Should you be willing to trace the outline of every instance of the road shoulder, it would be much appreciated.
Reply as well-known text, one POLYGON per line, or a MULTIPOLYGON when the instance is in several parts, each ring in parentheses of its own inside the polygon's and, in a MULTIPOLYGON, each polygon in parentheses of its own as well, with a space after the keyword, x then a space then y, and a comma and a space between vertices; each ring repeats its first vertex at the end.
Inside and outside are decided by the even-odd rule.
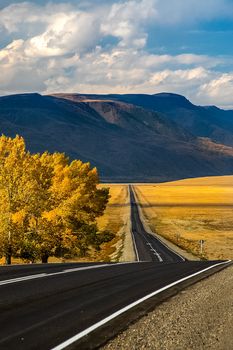
POLYGON ((124 219, 124 225, 122 228, 120 233, 123 238, 122 247, 122 253, 119 260, 121 262, 129 262, 136 261, 136 258, 133 243, 132 237, 131 210, 130 200, 129 193, 129 188, 127 185, 127 196, 125 204, 127 208, 123 221, 124 219))
POLYGON ((189 287, 156 307, 154 311, 143 317, 103 347, 102 350, 114 350, 118 349, 131 350, 141 349, 154 350, 181 350, 185 349, 194 350, 199 349, 224 350, 231 349, 232 345, 233 323, 233 300, 232 296, 233 284, 233 266, 231 266, 189 287))

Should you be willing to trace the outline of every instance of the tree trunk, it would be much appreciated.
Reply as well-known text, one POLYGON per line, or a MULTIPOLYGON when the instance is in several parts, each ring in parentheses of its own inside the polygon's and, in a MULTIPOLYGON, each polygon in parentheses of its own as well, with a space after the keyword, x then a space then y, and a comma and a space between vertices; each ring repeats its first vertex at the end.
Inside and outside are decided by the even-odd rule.
POLYGON ((6 258, 5 256, 6 265, 11 265, 12 252, 11 237, 11 233, 9 230, 8 235, 8 244, 6 252, 6 258))
POLYGON ((6 265, 11 265, 11 256, 12 258, 11 253, 7 253, 5 259, 6 265))
POLYGON ((41 259, 42 263, 48 263, 48 258, 50 257, 46 254, 42 255, 41 259))

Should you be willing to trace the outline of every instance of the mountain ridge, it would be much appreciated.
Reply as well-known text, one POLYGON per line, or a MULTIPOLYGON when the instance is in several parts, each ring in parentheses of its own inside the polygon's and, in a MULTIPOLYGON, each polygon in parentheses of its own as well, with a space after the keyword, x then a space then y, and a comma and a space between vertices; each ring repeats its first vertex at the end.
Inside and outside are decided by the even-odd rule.
MULTIPOLYGON (((109 99, 116 100, 135 105, 161 113, 166 115, 166 117, 175 122, 197 137, 207 137, 212 139, 213 141, 224 144, 228 146, 233 146, 233 110, 224 110, 214 106, 196 106, 186 98, 184 96, 172 93, 162 93, 150 95, 146 94, 121 94, 99 95, 103 101, 103 99, 109 99)), ((94 99, 98 98, 98 95, 84 94, 86 95, 78 94, 73 94, 73 99, 77 101, 85 98, 94 99)), ((58 94, 60 98, 70 98, 68 94, 58 94)))
MULTIPOLYGON (((144 107, 140 105, 126 101, 125 95, 55 94, 51 95, 29 94, 21 94, 0 97, 0 132, 13 137, 16 133, 24 136, 29 149, 33 152, 41 152, 47 150, 51 152, 58 151, 67 153, 71 158, 79 158, 84 161, 90 161, 92 165, 98 167, 102 180, 120 182, 138 182, 167 181, 190 177, 217 175, 230 175, 233 171, 233 148, 226 145, 215 143, 209 138, 195 135, 172 118, 163 112, 144 107)), ((130 95, 140 103, 140 95, 130 95)), ((144 95, 150 100, 152 95, 144 95)))

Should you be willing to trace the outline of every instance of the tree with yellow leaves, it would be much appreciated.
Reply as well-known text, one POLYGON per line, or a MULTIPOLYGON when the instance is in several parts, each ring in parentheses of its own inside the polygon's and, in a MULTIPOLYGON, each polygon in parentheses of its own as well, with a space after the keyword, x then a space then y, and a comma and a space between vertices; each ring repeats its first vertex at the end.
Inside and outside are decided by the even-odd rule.
POLYGON ((29 198, 29 193, 32 189, 29 189, 30 184, 27 167, 30 157, 29 153, 26 152, 24 140, 18 136, 14 139, 8 138, 3 135, 0 139, 0 247, 2 254, 6 256, 6 260, 9 265, 11 262, 11 256, 17 252, 22 236, 21 228, 24 226, 25 212, 29 198), (20 221, 20 225, 16 224, 20 221))
POLYGON ((108 188, 98 189, 97 185, 99 181, 96 168, 91 168, 89 163, 83 163, 78 160, 70 161, 64 154, 56 153, 52 154, 46 153, 32 155, 26 151, 25 143, 22 137, 17 136, 13 139, 2 135, 0 139, 0 253, 6 257, 6 262, 11 264, 11 256, 19 256, 28 260, 34 261, 40 258, 43 262, 47 262, 49 256, 62 256, 66 254, 84 256, 91 245, 98 250, 102 242, 112 239, 112 235, 99 233, 96 223, 96 217, 103 215, 109 197, 108 188))

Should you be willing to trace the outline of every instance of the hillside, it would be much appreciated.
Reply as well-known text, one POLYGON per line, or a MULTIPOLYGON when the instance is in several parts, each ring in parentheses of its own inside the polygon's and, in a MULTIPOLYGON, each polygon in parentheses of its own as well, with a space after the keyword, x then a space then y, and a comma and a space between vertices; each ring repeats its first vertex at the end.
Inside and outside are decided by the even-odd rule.
MULTIPOLYGON (((103 98, 118 100, 136 105, 165 114, 170 120, 174 121, 181 126, 194 135, 200 137, 208 137, 215 141, 229 146, 233 146, 233 110, 223 110, 214 106, 196 106, 184 97, 180 95, 169 93, 160 93, 153 95, 134 94, 120 95, 110 95, 100 96, 103 98)), ((92 98, 96 98, 96 95, 90 95, 84 97, 92 98)))
POLYGON ((61 94, 50 96, 42 96, 38 94, 24 94, 22 95, 5 96, 0 98, 0 132, 13 137, 17 133, 25 137, 29 149, 34 152, 48 150, 65 152, 73 158, 79 158, 85 161, 90 161, 93 166, 97 166, 100 172, 102 180, 109 181, 168 181, 182 178, 215 175, 222 175, 233 174, 233 148, 217 144, 206 138, 198 138, 185 128, 179 125, 164 114, 122 101, 113 96, 91 96, 72 94, 67 95, 61 94))

